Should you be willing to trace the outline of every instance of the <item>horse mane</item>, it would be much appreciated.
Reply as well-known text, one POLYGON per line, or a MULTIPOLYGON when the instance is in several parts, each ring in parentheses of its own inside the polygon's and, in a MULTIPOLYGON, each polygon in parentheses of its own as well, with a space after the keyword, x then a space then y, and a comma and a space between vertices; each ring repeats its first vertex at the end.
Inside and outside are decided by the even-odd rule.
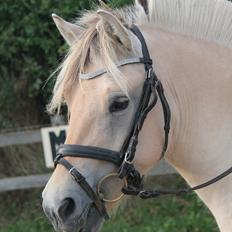
POLYGON ((222 45, 226 47, 232 48, 232 3, 227 0, 148 0, 149 16, 149 24, 165 29, 169 31, 191 36, 197 38, 203 39, 217 43, 222 45))
MULTIPOLYGON (((125 7, 121 9, 103 9, 109 11, 117 17, 127 28, 134 23, 138 25, 150 25, 177 33, 214 42, 226 47, 232 48, 232 3, 226 0, 148 0, 146 12, 137 0, 134 5, 125 7)), ((64 94, 67 87, 76 83, 79 73, 84 71, 85 67, 90 63, 100 57, 109 73, 120 87, 127 95, 127 87, 124 82, 121 73, 114 63, 119 59, 135 55, 132 51, 128 51, 122 47, 121 43, 117 43, 104 31, 104 25, 100 24, 100 19, 96 11, 86 11, 83 16, 75 22, 83 29, 78 41, 71 46, 69 51, 62 63, 54 73, 58 73, 56 83, 53 92, 53 96, 47 110, 51 113, 57 110, 59 111, 61 105, 64 101, 64 94)))

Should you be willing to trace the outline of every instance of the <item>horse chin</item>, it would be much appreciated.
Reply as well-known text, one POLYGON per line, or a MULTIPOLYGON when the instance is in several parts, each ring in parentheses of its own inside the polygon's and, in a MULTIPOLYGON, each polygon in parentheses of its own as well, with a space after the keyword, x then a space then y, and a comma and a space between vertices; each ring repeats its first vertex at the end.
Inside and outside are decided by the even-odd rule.
POLYGON ((74 220, 70 221, 72 222, 67 222, 64 224, 60 224, 57 220, 52 222, 54 228, 56 232, 96 232, 100 230, 104 220, 103 219, 93 205, 91 205, 85 209, 79 219, 74 222, 74 220))
POLYGON ((92 205, 89 210, 86 217, 84 226, 80 229, 76 231, 80 232, 95 232, 99 231, 103 223, 103 219, 102 217, 93 205, 92 205))

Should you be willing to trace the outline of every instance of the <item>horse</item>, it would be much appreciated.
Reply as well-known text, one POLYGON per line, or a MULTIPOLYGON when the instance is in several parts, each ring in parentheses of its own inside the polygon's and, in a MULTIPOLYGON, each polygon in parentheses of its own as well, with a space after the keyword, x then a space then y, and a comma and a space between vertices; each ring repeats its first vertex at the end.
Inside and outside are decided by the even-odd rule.
MULTIPOLYGON (((160 79, 154 83, 161 83, 171 112, 169 138, 164 157, 191 186, 200 184, 220 174, 232 165, 232 102, 232 64, 232 3, 224 0, 147 0, 146 11, 139 1, 122 9, 111 9, 104 4, 96 10, 86 12, 75 23, 71 23, 54 14, 52 16, 59 31, 70 47, 68 54, 56 71, 57 77, 51 101, 48 106, 48 112, 59 112, 63 103, 68 106, 68 130, 64 147, 69 156, 59 156, 56 162, 56 168, 42 194, 44 211, 57 231, 99 231, 104 220, 103 213, 111 214, 126 198, 121 192, 127 184, 127 180, 118 178, 118 168, 115 164, 129 133, 139 107, 145 81, 151 76, 160 79), (70 156, 72 152, 77 153, 85 152, 83 157, 70 156), (79 144, 78 152, 72 151, 71 147, 79 144), (150 75, 152 59, 155 74, 150 75), (135 27, 141 32, 142 37, 133 31, 135 27), (105 150, 107 154, 102 159, 98 158, 105 150), (147 45, 150 56, 144 54, 147 45), (140 57, 140 61, 136 61, 135 57, 140 57), (143 36, 145 43, 141 42, 143 36)), ((156 105, 146 116, 139 134, 133 161, 129 160, 128 154, 124 154, 124 164, 143 176, 147 174, 159 161, 164 150, 165 136, 163 129, 164 124, 163 101, 155 95, 157 101, 156 105)), ((232 227, 232 174, 205 188, 195 191, 214 216, 221 232, 230 232, 232 227)), ((147 105, 151 102, 153 98, 148 98, 147 105)))

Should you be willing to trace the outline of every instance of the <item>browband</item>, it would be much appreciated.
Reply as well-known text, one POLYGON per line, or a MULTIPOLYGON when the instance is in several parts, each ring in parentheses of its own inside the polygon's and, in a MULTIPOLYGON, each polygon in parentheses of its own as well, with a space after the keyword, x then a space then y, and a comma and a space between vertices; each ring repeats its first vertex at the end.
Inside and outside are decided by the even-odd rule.
MULTIPOLYGON (((96 78, 108 72, 107 69, 100 69, 94 72, 86 73, 81 73, 79 78, 83 80, 88 80, 96 78)), ((116 63, 116 66, 119 67, 124 66, 130 64, 144 63, 147 62, 143 59, 145 58, 135 57, 133 58, 124 59, 116 63)))

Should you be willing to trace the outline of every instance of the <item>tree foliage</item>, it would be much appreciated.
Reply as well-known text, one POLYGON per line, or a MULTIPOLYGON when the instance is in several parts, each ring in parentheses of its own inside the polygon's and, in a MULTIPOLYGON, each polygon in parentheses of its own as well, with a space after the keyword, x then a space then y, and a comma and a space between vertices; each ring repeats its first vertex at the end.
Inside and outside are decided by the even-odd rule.
MULTIPOLYGON (((61 1, 57 0, 24 0, 20 1, 14 0, 0 1, 0 28, 1 32, 0 37, 0 128, 15 126, 48 122, 45 112, 45 105, 49 98, 53 83, 49 82, 49 85, 43 88, 45 82, 48 77, 56 67, 64 54, 66 49, 65 45, 55 26, 51 17, 51 13, 56 13, 69 20, 79 16, 79 12, 84 9, 89 9, 97 6, 97 1, 89 0, 65 0, 61 1)), ((108 3, 115 8, 123 5, 123 4, 132 2, 132 0, 113 0, 108 3)))

